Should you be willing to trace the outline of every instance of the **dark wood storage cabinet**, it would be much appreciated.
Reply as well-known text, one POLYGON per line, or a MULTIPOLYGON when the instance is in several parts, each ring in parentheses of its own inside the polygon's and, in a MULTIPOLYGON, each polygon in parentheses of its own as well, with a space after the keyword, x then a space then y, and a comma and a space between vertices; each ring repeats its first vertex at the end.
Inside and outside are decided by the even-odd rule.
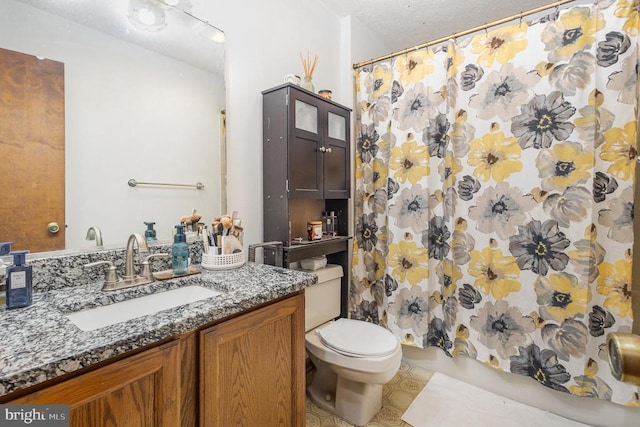
POLYGON ((348 214, 351 184, 350 157, 350 109, 292 84, 285 84, 262 92, 263 96, 263 171, 264 241, 282 241, 284 246, 283 260, 286 268, 292 263, 315 256, 326 255, 330 263, 342 265, 344 271, 343 284, 343 306, 342 315, 346 316, 346 302, 348 286, 349 260, 348 214), (334 211, 338 218, 337 227, 338 237, 305 244, 291 244, 298 238, 306 239, 307 221, 321 220, 322 213, 334 211))

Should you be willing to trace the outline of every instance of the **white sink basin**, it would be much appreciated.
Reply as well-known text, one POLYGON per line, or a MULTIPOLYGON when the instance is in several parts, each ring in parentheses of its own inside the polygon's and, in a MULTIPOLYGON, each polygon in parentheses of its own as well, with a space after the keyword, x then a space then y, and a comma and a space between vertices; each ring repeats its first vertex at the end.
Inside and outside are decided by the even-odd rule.
POLYGON ((152 314, 164 310, 220 295, 222 292, 195 285, 193 285, 161 292, 108 305, 93 308, 65 315, 72 322, 83 331, 90 331, 118 323, 152 314))

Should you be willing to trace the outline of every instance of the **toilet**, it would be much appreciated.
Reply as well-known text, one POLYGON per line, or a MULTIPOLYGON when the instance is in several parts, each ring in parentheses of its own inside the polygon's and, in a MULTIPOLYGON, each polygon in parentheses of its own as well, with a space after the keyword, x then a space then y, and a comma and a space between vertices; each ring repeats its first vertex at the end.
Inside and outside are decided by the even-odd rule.
POLYGON ((312 382, 307 388, 308 397, 318 406, 336 415, 357 426, 364 426, 381 410, 383 385, 393 378, 400 366, 402 355, 400 341, 388 330, 375 324, 359 320, 337 318, 340 314, 340 289, 343 273, 341 265, 330 265, 312 272, 318 275, 318 284, 307 288, 305 292, 305 344, 308 355, 316 369, 312 382))

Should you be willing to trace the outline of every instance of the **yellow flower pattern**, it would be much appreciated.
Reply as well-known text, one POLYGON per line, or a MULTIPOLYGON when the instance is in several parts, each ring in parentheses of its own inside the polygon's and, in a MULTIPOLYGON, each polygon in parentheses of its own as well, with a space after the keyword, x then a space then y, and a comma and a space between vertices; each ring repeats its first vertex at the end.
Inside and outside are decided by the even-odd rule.
POLYGON ((414 185, 430 173, 429 162, 429 154, 428 149, 425 144, 420 144, 414 139, 413 135, 409 134, 407 140, 399 146, 393 147, 391 151, 391 157, 389 167, 393 172, 394 179, 401 183, 409 182, 414 185))
POLYGON ((476 279, 474 285, 485 294, 490 295, 499 300, 504 298, 513 292, 518 292, 521 288, 521 284, 519 280, 520 271, 515 262, 515 257, 509 256, 504 256, 500 250, 488 247, 481 250, 475 250, 470 253, 471 259, 469 265, 469 274, 476 279))
POLYGON ((631 288, 632 284, 631 271, 631 257, 625 259, 619 260, 613 263, 605 262, 600 265, 599 270, 600 274, 598 279, 597 292, 605 297, 604 306, 622 317, 630 315, 631 311, 631 288))
POLYGON ((425 50, 410 53, 399 57, 398 58, 395 65, 396 71, 400 74, 399 79, 401 83, 405 84, 416 83, 420 81, 428 74, 432 73, 435 68, 434 61, 434 52, 431 50, 425 50))
POLYGON ((391 244, 389 248, 389 258, 388 263, 392 273, 400 281, 406 281, 412 285, 415 285, 421 281, 428 278, 429 272, 426 253, 426 249, 418 247, 415 242, 402 240, 396 244, 391 244))
POLYGON ((501 182, 514 173, 522 170, 522 165, 521 158, 522 150, 515 137, 507 137, 502 131, 496 131, 485 134, 482 138, 475 139, 470 143, 471 149, 468 160, 469 165, 475 167, 473 174, 481 180, 485 182, 492 178, 497 182, 501 182))
POLYGON ((601 159, 612 163, 606 171, 617 178, 627 180, 634 177, 637 153, 636 144, 636 122, 632 121, 627 123, 623 128, 612 128, 604 132, 605 142, 602 148, 601 159))
POLYGON ((424 49, 405 53, 356 70, 355 129, 355 166, 353 259, 348 302, 351 317, 373 320, 388 328, 407 345, 438 348, 450 356, 465 355, 503 372, 530 376, 546 387, 586 398, 595 398, 631 406, 640 404, 637 389, 615 380, 605 359, 606 337, 610 332, 631 330, 633 316, 631 271, 633 247, 633 191, 637 153, 639 18, 637 0, 614 0, 569 6, 542 19, 531 18, 424 49))
POLYGON ((505 64, 514 58, 516 54, 524 50, 527 46, 526 30, 527 28, 526 22, 521 25, 514 25, 507 27, 494 30, 487 33, 482 33, 478 35, 473 39, 471 52, 479 55, 477 60, 480 65, 491 67, 496 61, 500 64, 505 64))

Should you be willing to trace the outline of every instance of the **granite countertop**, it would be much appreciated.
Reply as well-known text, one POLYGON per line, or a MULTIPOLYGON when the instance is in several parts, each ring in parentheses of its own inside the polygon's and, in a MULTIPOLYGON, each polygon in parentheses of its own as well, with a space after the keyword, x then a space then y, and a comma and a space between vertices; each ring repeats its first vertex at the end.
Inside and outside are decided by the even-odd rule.
POLYGON ((249 263, 235 269, 214 271, 204 271, 200 274, 114 291, 102 291, 100 282, 35 293, 33 304, 25 308, 12 310, 0 309, 0 396, 14 392, 80 369, 141 347, 194 330, 202 326, 298 291, 317 283, 317 275, 260 264, 249 263), (198 285, 223 292, 217 296, 91 331, 82 331, 66 318, 64 314, 188 285, 198 285))

